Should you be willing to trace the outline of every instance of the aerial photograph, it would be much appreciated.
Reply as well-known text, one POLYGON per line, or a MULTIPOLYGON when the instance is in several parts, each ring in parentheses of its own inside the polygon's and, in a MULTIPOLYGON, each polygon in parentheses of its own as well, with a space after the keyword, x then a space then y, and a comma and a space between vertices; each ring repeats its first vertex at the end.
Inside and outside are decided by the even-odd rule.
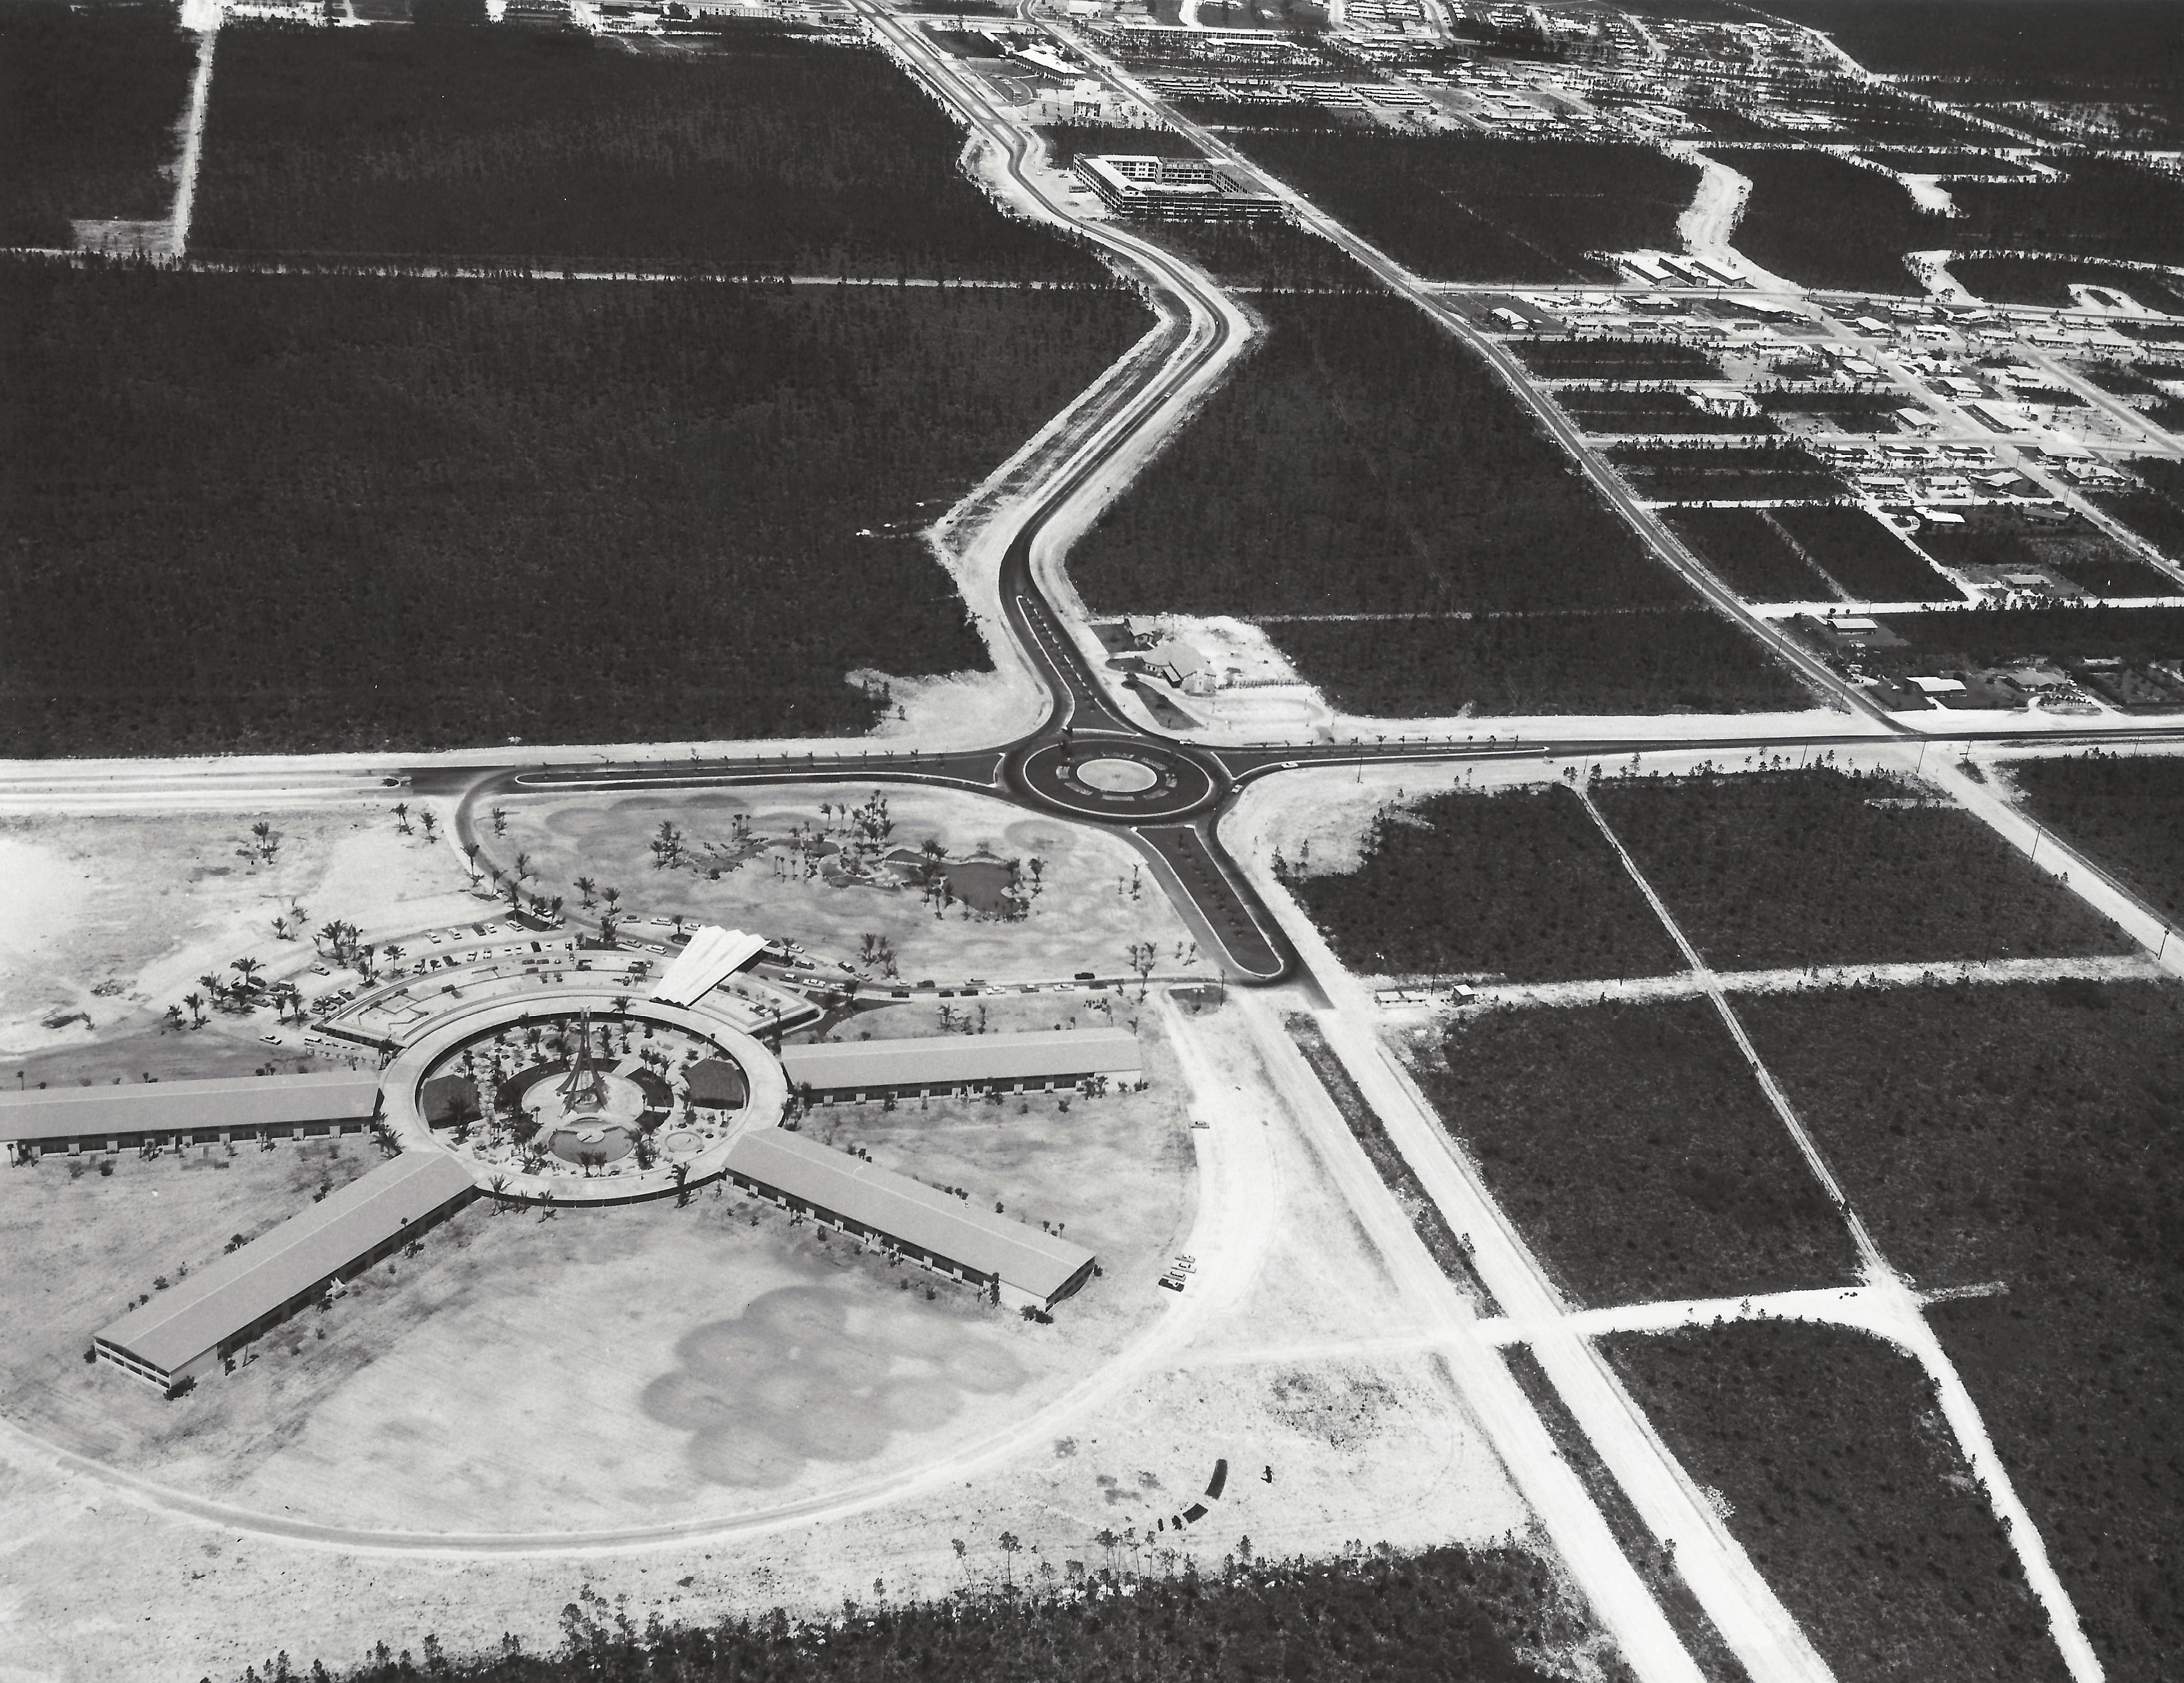
POLYGON ((0 1683, 2175 1683, 2184 1677, 2184 0, 0 0, 0 1683))

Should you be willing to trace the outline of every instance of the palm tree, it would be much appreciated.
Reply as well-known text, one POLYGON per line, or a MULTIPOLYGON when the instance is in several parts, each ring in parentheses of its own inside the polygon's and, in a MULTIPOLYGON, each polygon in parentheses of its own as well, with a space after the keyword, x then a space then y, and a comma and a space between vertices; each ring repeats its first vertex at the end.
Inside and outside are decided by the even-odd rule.
POLYGON ((198 981, 216 1009, 226 993, 226 984, 216 975, 209 973, 200 976, 198 981))
POLYGON ((251 957, 246 956, 232 961, 231 967, 235 970, 241 979, 239 985, 246 987, 253 984, 256 972, 263 967, 261 961, 251 957))
POLYGON ((203 995, 194 993, 184 995, 183 1003, 189 1008, 197 1026, 202 1026, 204 1020, 203 995))
POLYGON ((611 912, 616 906, 620 897, 620 890, 611 885, 599 889, 600 896, 605 902, 611 912))
POLYGON ((505 835, 508 813, 504 807, 496 806, 491 809, 490 816, 495 835, 505 835))
POLYGON ((563 897, 558 895, 551 897, 549 906, 548 916, 556 922, 560 919, 565 902, 563 897))
POLYGON ((181 1023, 181 1006, 170 1004, 167 1010, 166 1015, 169 1021, 172 1025, 179 1027, 181 1023))
POLYGON ((404 834, 411 833, 411 828, 408 821, 409 808, 406 802, 397 802, 392 809, 396 817, 398 832, 404 834))
POLYGON ((420 811, 420 819, 426 841, 431 842, 437 840, 436 833, 438 822, 434 812, 427 808, 420 811))
POLYGON ((259 820, 252 824, 251 832, 257 842, 262 856, 270 861, 277 845, 271 839, 271 827, 269 821, 259 820))
POLYGON ((572 885, 577 889, 584 908, 588 909, 593 906, 596 884, 593 879, 588 876, 581 876, 575 879, 572 885))
POLYGON ((315 932, 313 937, 315 946, 322 953, 331 945, 337 953, 344 927, 339 921, 330 921, 315 932))
POLYGON ((272 919, 272 927, 277 939, 286 940, 291 938, 287 920, 282 917, 277 916, 272 919))
POLYGON ((405 956, 405 950, 398 945, 389 945, 383 949, 383 956, 389 963, 398 963, 405 956))
POLYGON ((526 852, 519 851, 515 857, 514 865, 515 873, 520 880, 533 874, 531 867, 531 856, 526 852))
POLYGON ((674 933, 679 936, 687 921, 685 915, 679 913, 671 914, 671 922, 674 933))

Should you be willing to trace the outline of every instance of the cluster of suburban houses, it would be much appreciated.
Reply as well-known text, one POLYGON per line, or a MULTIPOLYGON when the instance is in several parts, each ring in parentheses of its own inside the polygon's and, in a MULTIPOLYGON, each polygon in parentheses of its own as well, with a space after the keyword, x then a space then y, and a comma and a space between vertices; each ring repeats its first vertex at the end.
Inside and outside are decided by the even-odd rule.
MULTIPOLYGON (((271 1229, 128 1309, 93 1336, 96 1356, 169 1392, 215 1370, 265 1332, 404 1246, 480 1194, 473 1165, 449 1151, 405 1150, 271 1229)), ((978 1289, 1005 1306, 1046 1309, 1076 1291, 1095 1270, 1095 1254, 1079 1245, 779 1127, 752 1125, 732 1143, 720 1178, 794 1213, 978 1289)), ((14 1163, 145 1148, 183 1150, 380 1133, 387 1104, 417 1099, 383 1093, 377 1076, 342 1073, 36 1089, 0 1094, 0 1138, 14 1163)), ((956 1094, 1049 1090, 1100 1078, 1122 1086, 1139 1080, 1141 1060, 1134 1034, 1102 1028, 790 1045, 781 1055, 793 1090, 810 1104, 838 1104, 956 1094)), ((742 1084, 730 1082, 705 1096, 740 1104, 742 1084)), ((719 973, 734 944, 722 944, 701 967, 719 973)))

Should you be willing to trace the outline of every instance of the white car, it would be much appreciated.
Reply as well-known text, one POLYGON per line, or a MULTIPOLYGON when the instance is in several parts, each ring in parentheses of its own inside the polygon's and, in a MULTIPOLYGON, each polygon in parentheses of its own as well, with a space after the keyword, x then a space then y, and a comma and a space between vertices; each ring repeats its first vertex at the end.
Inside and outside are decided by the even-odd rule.
POLYGON ((268 1033, 259 1037, 262 1041, 269 1044, 276 1045, 281 1044, 281 1037, 275 1034, 268 1033))
POLYGON ((443 938, 440 932, 429 933, 426 938, 432 945, 438 945, 442 944, 443 938))

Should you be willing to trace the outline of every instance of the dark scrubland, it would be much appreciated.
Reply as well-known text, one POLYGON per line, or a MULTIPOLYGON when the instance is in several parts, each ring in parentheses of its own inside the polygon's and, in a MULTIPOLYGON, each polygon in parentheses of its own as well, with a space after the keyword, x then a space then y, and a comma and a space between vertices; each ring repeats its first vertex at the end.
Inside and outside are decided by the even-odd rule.
POLYGON ((1182 159, 1201 159, 1205 155, 1195 142, 1173 129, 1075 121, 1038 125, 1037 131, 1047 145, 1051 159, 1058 167, 1068 167, 1080 156, 1114 154, 1144 155, 1182 159))
POLYGON ((1821 458, 1800 440, 1786 437, 1754 444, 1630 442, 1611 445, 1605 453, 1641 497, 1666 501, 1724 501, 1839 496, 1844 488, 1821 458))
POLYGON ((1948 272, 1977 298, 1992 303, 2066 309, 2075 306, 2069 288, 2073 285, 2115 287, 2149 309, 2175 313, 2184 310, 2184 283, 2159 273, 2121 267, 2092 259, 1957 257, 1949 263, 1948 272))
POLYGON ((2099 506, 2159 549, 2171 562, 2184 562, 2184 461, 2157 457, 2136 460, 2131 465, 2143 487, 2123 493, 2092 493, 2099 506))
POLYGON ((1371 974, 1500 977, 1522 983, 1663 974, 1684 967, 1677 950, 1575 795, 1562 788, 1525 788, 1485 794, 1451 792, 1376 814, 1356 868, 1342 872, 1315 872, 1309 858, 1275 861, 1278 872, 1347 968, 1371 974))
POLYGON ((1952 184, 1949 192, 1971 231, 1945 242, 1962 248, 2014 249, 2171 264, 2184 261, 2184 180, 2120 158, 2072 155, 2058 160, 2064 179, 2028 185, 1971 181, 1952 184))
POLYGON ((1729 1499, 1729 1527, 1838 1677, 1903 1677, 1956 1683, 1996 1678, 2064 1680, 2069 1675, 2003 1530, 1979 1491, 1919 1365, 1875 1338, 1849 1329, 1792 1322, 1751 1322, 1654 1335, 1619 1335, 1604 1341, 1614 1364, 1685 1471, 1729 1499))
POLYGON ((1242 223, 1150 222, 1137 226, 1135 231, 1194 262, 1225 284, 1241 287, 1300 292, 1379 292, 1379 282, 1338 247, 1313 232, 1283 218, 1242 223))
POLYGON ((73 8, 58 0, 0 0, 0 245, 65 248, 71 244, 73 220, 158 220, 170 215, 175 185, 168 170, 179 151, 177 127, 183 115, 197 51, 194 37, 181 28, 174 6, 116 0, 73 8))
POLYGON ((1702 410, 1677 389, 1641 386, 1637 387, 1585 388, 1557 392, 1555 401, 1586 432, 1596 434, 1765 434, 1775 432, 1774 423, 1762 415, 1733 415, 1702 410))
POLYGON ((1812 767, 1722 775, 1702 772, 1685 777, 1606 778, 1595 784, 1596 802, 1693 945, 1717 968, 2053 956, 2135 950, 2132 943, 1975 819, 1911 782, 1883 773, 1812 767))
POLYGON ((208 126, 195 239, 199 252, 685 268, 740 275, 808 274, 1103 282, 1107 273, 1089 254, 1054 232, 1005 215, 956 168, 965 137, 936 103, 880 53, 760 25, 631 50, 627 44, 573 31, 497 27, 328 31, 245 20, 223 31, 208 126))
POLYGON ((1531 371, 1546 379, 1597 379, 1623 381, 1652 381, 1680 379, 1720 379, 1724 372, 1715 357, 1695 347, 1619 338, 1576 337, 1567 338, 1530 337, 1510 341, 1507 347, 1531 371))
POLYGON ((1675 220, 1689 204, 1700 177, 1697 167, 1637 143, 1506 140, 1461 133, 1418 135, 1333 127, 1322 130, 1259 130, 1233 137, 1253 160, 1310 196, 1322 208, 1413 271, 1435 279, 1538 283, 1615 278, 1591 253, 1641 247, 1675 248, 1675 220))
POLYGON ((1725 618, 1694 605, 1496 615, 1462 621, 1422 617, 1395 621, 1296 621, 1270 628, 1283 652, 1346 713, 1390 718, 1438 716, 1467 707, 1481 716, 1729 713, 1809 708, 1819 704, 1758 644, 1725 618))
MULTIPOLYGON (((1323 1563, 1236 1559, 1220 1574, 1131 1577, 1119 1594, 1121 1549, 1084 1540, 1089 1586, 1056 1591, 1050 1573, 1015 1591, 907 1604, 883 1601, 816 1623, 775 1612, 710 1625, 637 1626, 588 1585, 563 1610, 564 1645, 550 1652, 521 1652, 512 1640, 483 1656, 449 1657, 427 1638, 423 1667, 432 1675, 486 1683, 625 1683, 670 1677, 683 1682, 922 1683, 924 1680, 1007 1678, 1031 1683, 1236 1683, 1281 1675, 1361 1683, 1431 1675, 1474 1683, 1550 1683, 1569 1674, 1563 1655, 1602 1647, 1597 1625, 1555 1563, 1518 1549, 1441 1547, 1408 1556, 1357 1545, 1323 1563)), ((342 1674, 345 1683, 407 1683, 420 1674, 417 1661, 382 1642, 363 1667, 342 1674)), ((1611 1680, 1629 1675, 1612 1650, 1605 1656, 1611 1680)), ((973 1559, 994 1554, 990 1539, 973 1543, 973 1559)))
POLYGON ((1677 510, 1668 517, 1669 525, 1709 567, 1745 599, 1754 602, 1807 602, 1830 599, 1836 594, 1828 583, 1786 538, 1772 510, 1740 509, 1677 510))
POLYGON ((1877 148, 1866 149, 1862 155, 1888 168, 1908 173, 1953 176, 1972 175, 2025 177, 2036 172, 2015 158, 1964 151, 1908 151, 1877 148))
POLYGON ((2060 527, 2032 522, 2019 510, 1989 509, 1971 510, 1963 527, 1929 527, 1919 533, 1919 541, 1941 564, 1958 569, 1975 566, 2003 569, 2051 568, 2089 593, 2104 596, 2144 596, 2175 594, 2176 584, 2080 516, 2060 527))
MULTIPOLYGON (((2176 144, 2183 113, 2175 66, 2178 27, 2171 0, 1772 0, 1769 11, 1825 31, 1869 69, 1918 77, 1921 89, 1952 101, 1990 105, 2042 99, 2100 114, 2111 134, 2130 142, 2176 144)), ((1997 112, 2008 120, 2028 114, 2020 108, 1997 112)))
POLYGON ((1907 250, 1964 245, 1965 224, 1920 212, 1898 181, 1832 154, 1810 150, 1741 150, 1722 154, 1723 161, 1752 181, 1752 189, 1735 235, 1736 248, 1759 266, 1808 287, 1909 294, 1919 291, 1903 258, 1907 250))
POLYGON ((1855 599, 1868 601, 1910 601, 1954 598, 1954 588, 1915 550, 1886 527, 1860 508, 1850 505, 1814 504, 1780 508, 1769 511, 1784 533, 1855 599))
POLYGON ((1991 667, 2038 657, 2062 660, 2115 656, 2134 664, 2148 660, 2184 659, 2184 609, 2100 607, 2097 606, 1942 611, 1887 616, 1883 622, 1930 666, 1991 667))
POLYGON ((800 287, 177 273, 20 259, 0 266, 11 397, 3 449, 12 470, 0 585, 0 753, 13 755, 409 748, 859 731, 887 702, 844 679, 860 667, 913 674, 986 666, 951 581, 914 536, 1140 336, 1146 318, 1129 293, 800 287))
POLYGON ((1752 393, 1763 410, 1769 415, 1796 414, 1825 418, 1846 432, 1889 434, 1899 430, 1895 411, 1906 405, 1903 395, 1892 391, 1860 392, 1825 392, 1763 389, 1752 393))
POLYGON ((1446 1129, 1469 1148, 1499 1201, 1567 1293, 1586 1305, 1852 1284, 1858 1261, 1847 1234, 1707 1000, 1491 1011, 1457 1022, 1437 1043, 1412 1049, 1413 1070, 1446 1129))
POLYGON ((1999 1283, 1999 1294, 1933 1306, 1927 1313, 1975 1399, 2111 1680, 2129 1683, 2168 1679, 2184 1630, 2184 995, 2173 984, 2064 982, 2044 985, 1868 990, 1754 1000, 1741 1009, 1748 1028, 1889 1258, 1925 1287, 1999 1283))
POLYGON ((2010 766, 2010 776, 2036 818, 2070 845, 2075 846, 2156 910, 2172 919, 2184 917, 2184 761, 2159 755, 2120 757, 2095 750, 2082 757, 2026 760, 2010 766))
POLYGON ((1084 595, 1103 612, 1169 611, 1250 614, 1386 613, 1673 605, 1689 599, 1681 583, 1648 558, 1636 538, 1582 479, 1533 416, 1470 351, 1405 301, 1379 294, 1315 298, 1268 294, 1254 301, 1270 332, 1203 410, 1073 551, 1070 566, 1084 595))

